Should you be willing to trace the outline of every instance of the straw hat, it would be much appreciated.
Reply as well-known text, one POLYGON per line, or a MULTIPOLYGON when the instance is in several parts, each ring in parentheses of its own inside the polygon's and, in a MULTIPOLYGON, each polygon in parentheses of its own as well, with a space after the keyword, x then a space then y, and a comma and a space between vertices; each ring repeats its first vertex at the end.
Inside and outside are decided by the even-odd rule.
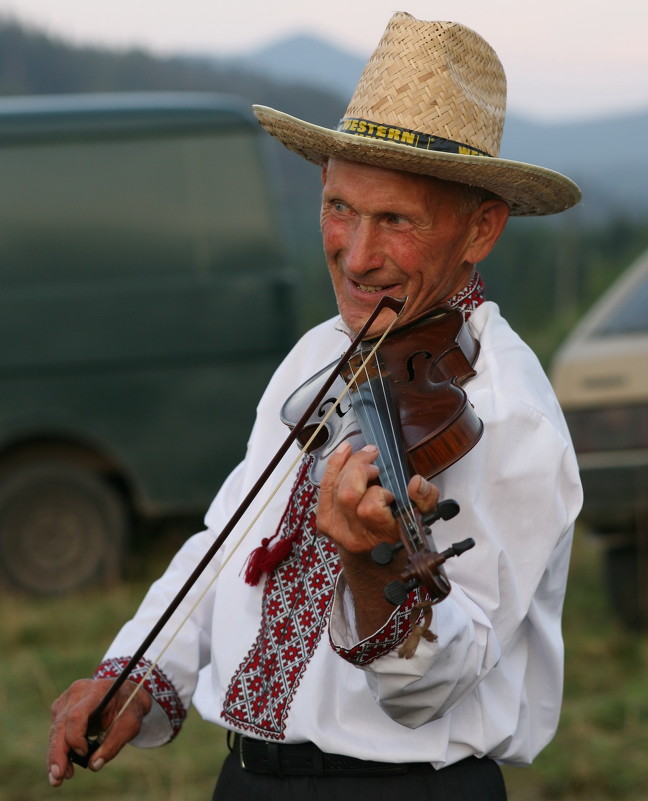
POLYGON ((379 44, 365 68, 345 114, 336 130, 319 127, 262 105, 252 107, 261 125, 290 149, 320 166, 331 157, 431 176, 487 189, 506 200, 513 215, 545 215, 565 210, 579 201, 581 192, 573 182, 561 174, 545 168, 498 158, 505 113, 506 80, 502 65, 493 49, 474 31, 456 22, 423 22, 404 12, 394 13, 379 44))

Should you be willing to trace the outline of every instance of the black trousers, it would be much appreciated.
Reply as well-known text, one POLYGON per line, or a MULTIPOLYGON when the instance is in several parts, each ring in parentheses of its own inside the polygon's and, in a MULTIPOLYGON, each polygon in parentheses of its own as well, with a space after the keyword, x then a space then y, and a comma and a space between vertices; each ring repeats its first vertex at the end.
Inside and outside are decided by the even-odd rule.
POLYGON ((242 768, 236 754, 230 753, 226 758, 211 801, 358 801, 363 798, 372 801, 469 801, 506 801, 506 791, 499 766, 492 760, 472 757, 439 770, 424 764, 410 766, 408 772, 401 775, 389 776, 280 776, 254 773, 242 768))

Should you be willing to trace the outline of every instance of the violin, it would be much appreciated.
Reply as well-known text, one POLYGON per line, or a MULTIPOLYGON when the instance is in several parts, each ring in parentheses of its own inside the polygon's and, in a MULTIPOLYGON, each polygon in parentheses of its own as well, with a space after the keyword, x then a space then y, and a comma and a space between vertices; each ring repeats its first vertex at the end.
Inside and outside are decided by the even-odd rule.
MULTIPOLYGON (((370 442, 378 447, 379 482, 393 494, 392 512, 399 523, 400 542, 395 544, 382 543, 373 550, 372 557, 377 564, 389 564, 398 550, 405 549, 409 558, 400 579, 385 586, 385 597, 394 605, 402 604, 411 590, 423 584, 433 604, 448 596, 450 585, 442 566, 448 557, 457 556, 475 545, 470 537, 439 554, 432 543, 431 525, 439 519, 449 520, 460 511, 455 500, 441 501, 433 514, 422 519, 408 497, 407 486, 410 476, 416 473, 431 479, 463 457, 481 438, 483 426, 461 385, 475 374, 474 366, 480 346, 466 328, 460 310, 442 306, 388 335, 376 349, 373 340, 365 340, 342 368, 340 377, 331 388, 331 395, 319 405, 298 436, 300 442, 312 456, 311 479, 319 484, 329 456, 342 441, 350 441, 355 450, 370 442), (346 382, 349 387, 348 397, 343 404, 336 401, 346 382)), ((306 382, 289 397, 281 411, 281 418, 289 426, 331 370, 330 364, 306 382)))

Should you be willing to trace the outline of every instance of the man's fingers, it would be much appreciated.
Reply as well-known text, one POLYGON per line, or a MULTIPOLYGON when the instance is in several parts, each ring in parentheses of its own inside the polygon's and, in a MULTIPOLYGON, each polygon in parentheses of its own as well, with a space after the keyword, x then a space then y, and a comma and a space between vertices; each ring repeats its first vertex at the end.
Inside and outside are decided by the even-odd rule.
POLYGON ((389 527, 393 522, 393 515, 390 506, 395 497, 388 491, 379 486, 371 486, 366 491, 357 506, 357 515, 359 520, 369 527, 389 527))
POLYGON ((150 710, 152 702, 150 695, 142 688, 133 695, 133 691, 136 685, 127 680, 114 700, 112 714, 118 709, 123 710, 112 718, 110 725, 106 729, 101 744, 91 758, 89 764, 90 769, 94 771, 101 770, 104 764, 114 759, 127 743, 131 741, 140 732, 143 719, 150 710))
POLYGON ((378 453, 375 446, 366 446, 354 454, 349 443, 345 442, 340 445, 329 458, 326 470, 320 485, 318 513, 318 522, 322 533, 329 533, 334 524, 335 510, 339 507, 346 514, 355 508, 366 491, 368 484, 378 476, 378 469, 373 463, 378 453))
MULTIPOLYGON (((52 721, 47 766, 49 782, 53 786, 58 786, 74 775, 74 768, 68 757, 71 750, 82 756, 88 754, 88 741, 86 737, 89 718, 113 683, 112 679, 90 679, 77 681, 52 704, 52 721)), ((139 733, 142 720, 149 710, 152 702, 150 696, 143 690, 137 693, 125 711, 118 718, 114 717, 130 696, 135 685, 128 680, 108 707, 103 717, 102 725, 107 731, 104 740, 90 759, 89 766, 92 770, 100 770, 104 764, 115 757, 127 742, 139 733)))
POLYGON ((360 475, 365 475, 369 466, 369 472, 372 478, 377 477, 377 469, 372 465, 378 453, 376 446, 369 445, 354 453, 349 442, 343 442, 329 457, 324 475, 321 482, 321 490, 332 491, 338 485, 343 473, 348 474, 358 473, 360 475))
POLYGON ((439 492, 436 486, 418 474, 417 476, 412 477, 408 485, 408 493, 410 498, 416 505, 419 511, 423 514, 427 514, 435 509, 439 500, 439 492))
POLYGON ((93 707, 82 702, 84 698, 94 686, 91 680, 81 680, 76 682, 52 704, 52 722, 47 759, 48 778, 52 786, 59 786, 67 778, 71 778, 74 772, 73 768, 68 758, 68 754, 71 749, 80 754, 85 754, 87 750, 87 742, 84 736, 87 725, 88 716, 93 707))
POLYGON ((108 762, 115 758, 127 743, 139 733, 143 716, 139 707, 134 704, 124 714, 113 722, 104 737, 100 746, 90 759, 89 766, 91 770, 98 771, 108 762))

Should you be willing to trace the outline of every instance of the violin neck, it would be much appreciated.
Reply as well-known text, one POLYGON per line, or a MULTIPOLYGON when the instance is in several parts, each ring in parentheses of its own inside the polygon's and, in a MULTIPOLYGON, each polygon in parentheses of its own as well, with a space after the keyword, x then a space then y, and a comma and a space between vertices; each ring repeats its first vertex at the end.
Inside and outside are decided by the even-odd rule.
POLYGON ((366 443, 375 445, 378 450, 376 464, 380 472, 380 483, 394 495, 392 507, 394 516, 401 519, 402 524, 411 529, 412 506, 407 490, 410 474, 401 433, 399 417, 392 396, 389 384, 376 368, 370 377, 359 381, 352 387, 350 397, 356 419, 366 443))

